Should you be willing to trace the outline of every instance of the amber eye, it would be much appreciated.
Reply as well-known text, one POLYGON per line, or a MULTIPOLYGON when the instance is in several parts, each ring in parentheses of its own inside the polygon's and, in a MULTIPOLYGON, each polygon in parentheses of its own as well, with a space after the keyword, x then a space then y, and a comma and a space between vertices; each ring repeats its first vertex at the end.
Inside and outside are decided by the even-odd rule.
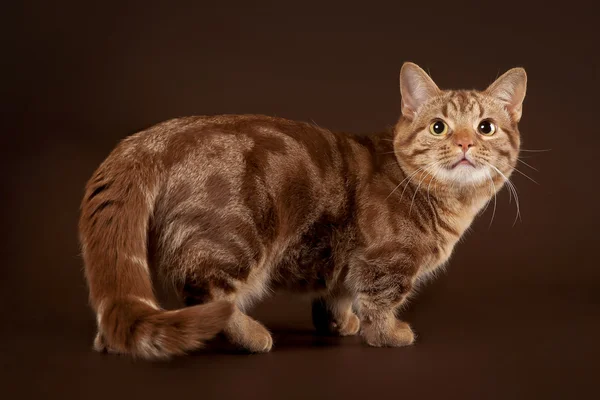
POLYGON ((478 127, 479 134, 480 133, 484 135, 489 136, 493 135, 496 131, 496 127, 491 121, 487 120, 482 120, 484 121, 481 121, 478 127))
POLYGON ((444 121, 440 120, 436 120, 430 124, 429 129, 430 133, 434 135, 439 136, 446 134, 448 130, 448 126, 444 121))

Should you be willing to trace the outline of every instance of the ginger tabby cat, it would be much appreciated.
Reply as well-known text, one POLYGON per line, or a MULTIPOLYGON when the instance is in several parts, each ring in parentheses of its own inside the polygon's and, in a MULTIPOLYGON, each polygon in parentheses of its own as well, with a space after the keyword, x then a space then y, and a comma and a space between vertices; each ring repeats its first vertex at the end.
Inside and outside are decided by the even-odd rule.
POLYGON ((82 202, 79 229, 91 304, 97 315, 98 332, 93 348, 149 359, 165 358, 194 350, 221 331, 235 344, 252 352, 268 352, 274 344, 268 329, 245 313, 251 304, 274 290, 291 290, 314 294, 313 319, 318 330, 341 335, 359 334, 371 346, 403 346, 412 344, 415 337, 409 325, 395 317, 395 312, 418 282, 446 263, 459 239, 485 204, 501 189, 516 165, 520 142, 518 126, 526 90, 526 73, 521 67, 509 70, 485 90, 440 90, 427 74, 415 64, 405 63, 400 72, 401 116, 391 131, 364 136, 333 132, 311 124, 258 115, 197 116, 169 120, 122 140, 90 178, 82 202), (165 311, 156 303, 150 269, 177 289, 183 308, 165 311))

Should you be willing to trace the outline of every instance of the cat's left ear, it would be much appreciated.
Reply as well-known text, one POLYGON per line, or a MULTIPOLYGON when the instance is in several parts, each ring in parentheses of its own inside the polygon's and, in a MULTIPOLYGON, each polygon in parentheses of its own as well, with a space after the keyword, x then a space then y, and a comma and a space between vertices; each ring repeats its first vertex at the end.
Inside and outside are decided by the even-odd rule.
POLYGON ((526 94, 527 78, 526 71, 522 68, 512 68, 501 76, 485 90, 485 93, 498 99, 504 103, 507 110, 516 123, 521 119, 522 113, 522 105, 526 94))
POLYGON ((421 106, 433 97, 439 95, 441 91, 427 73, 414 63, 408 62, 403 64, 400 73, 401 109, 402 114, 411 121, 421 106))

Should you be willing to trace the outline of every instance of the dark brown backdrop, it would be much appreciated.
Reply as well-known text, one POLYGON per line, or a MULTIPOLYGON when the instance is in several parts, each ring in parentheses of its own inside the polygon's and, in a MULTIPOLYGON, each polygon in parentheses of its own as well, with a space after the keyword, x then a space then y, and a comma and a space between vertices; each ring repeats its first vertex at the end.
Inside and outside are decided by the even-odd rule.
POLYGON ((598 82, 597 25, 590 5, 566 3, 560 8, 505 2, 435 5, 432 1, 328 5, 302 3, 257 5, 252 2, 101 2, 93 7, 83 2, 37 2, 3 12, 3 151, 2 164, 3 210, 1 287, 2 321, 0 342, 2 391, 15 398, 52 393, 68 398, 137 395, 200 397, 331 398, 361 396, 371 398, 433 397, 514 399, 519 398, 586 398, 592 388, 599 353, 598 182, 596 171, 599 136, 597 113, 598 82), (417 345, 407 349, 370 349, 354 338, 339 340, 313 336, 307 302, 280 297, 266 302, 254 312, 275 332, 275 348, 272 354, 251 356, 213 350, 169 363, 145 363, 91 352, 95 318, 89 311, 76 238, 76 222, 84 181, 120 139, 144 127, 175 116, 220 113, 262 113, 315 122, 328 128, 367 133, 395 122, 399 112, 398 72, 402 62, 411 60, 425 67, 442 88, 484 88, 500 73, 513 66, 525 66, 530 79, 521 127, 525 149, 553 149, 548 152, 523 152, 524 160, 539 169, 519 168, 541 184, 537 185, 516 173, 522 220, 513 226, 516 209, 504 189, 499 197, 495 220, 490 228, 491 206, 456 251, 447 272, 426 287, 403 315, 420 335, 417 345))

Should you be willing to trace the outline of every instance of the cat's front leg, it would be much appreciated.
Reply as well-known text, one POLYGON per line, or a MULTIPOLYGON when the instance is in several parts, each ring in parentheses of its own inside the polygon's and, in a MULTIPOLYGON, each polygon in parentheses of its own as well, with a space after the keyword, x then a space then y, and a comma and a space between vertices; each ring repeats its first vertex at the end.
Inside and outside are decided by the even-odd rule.
POLYGON ((390 309, 382 308, 374 303, 371 299, 359 299, 360 309, 360 315, 362 327, 361 335, 368 345, 379 347, 399 347, 413 344, 415 340, 415 335, 409 324, 403 321, 399 320, 395 317, 394 309, 390 309))
POLYGON ((361 326, 361 335, 368 344, 372 346, 382 347, 386 346, 399 347, 413 344, 416 336, 408 324, 396 318, 395 314, 396 310, 406 298, 412 287, 412 278, 416 269, 410 256, 403 254, 376 258, 369 254, 360 257, 351 270, 349 276, 352 285, 356 291, 356 300, 361 326))
POLYGON ((318 298, 313 301, 312 306, 312 315, 313 323, 318 332, 328 334, 344 336, 354 335, 358 333, 360 326, 360 322, 358 317, 352 310, 352 303, 353 299, 350 294, 337 294, 318 298))

